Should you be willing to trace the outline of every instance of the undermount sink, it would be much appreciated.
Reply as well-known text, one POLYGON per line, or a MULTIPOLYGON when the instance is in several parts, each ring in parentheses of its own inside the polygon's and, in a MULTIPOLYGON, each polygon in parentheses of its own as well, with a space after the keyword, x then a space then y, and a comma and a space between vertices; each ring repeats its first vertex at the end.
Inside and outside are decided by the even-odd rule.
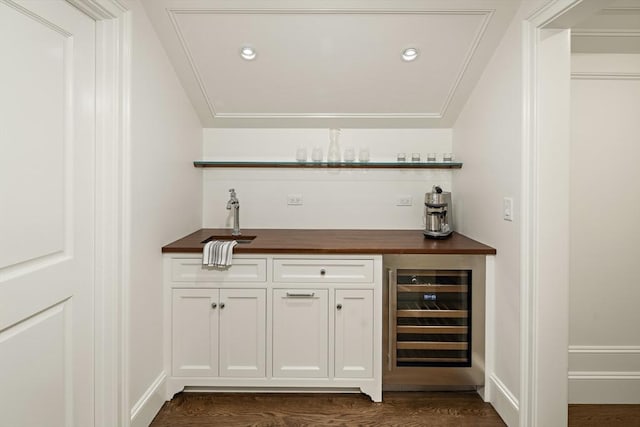
POLYGON ((238 242, 236 243, 243 244, 247 244, 252 242, 257 236, 243 235, 238 236, 226 235, 213 235, 208 238, 202 241, 201 243, 207 243, 214 240, 220 240, 225 241, 234 240, 238 242))

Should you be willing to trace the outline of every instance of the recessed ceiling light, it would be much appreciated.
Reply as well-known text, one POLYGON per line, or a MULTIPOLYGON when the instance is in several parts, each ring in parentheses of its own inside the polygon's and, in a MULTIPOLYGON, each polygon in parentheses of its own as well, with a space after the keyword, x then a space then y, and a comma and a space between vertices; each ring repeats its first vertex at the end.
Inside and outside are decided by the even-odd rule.
POLYGON ((419 52, 417 48, 410 47, 405 49, 404 49, 402 53, 402 59, 407 62, 410 62, 415 60, 418 56, 419 52))
POLYGON ((247 46, 243 46, 240 50, 240 55, 243 59, 248 60, 252 60, 256 58, 256 52, 253 47, 247 46))

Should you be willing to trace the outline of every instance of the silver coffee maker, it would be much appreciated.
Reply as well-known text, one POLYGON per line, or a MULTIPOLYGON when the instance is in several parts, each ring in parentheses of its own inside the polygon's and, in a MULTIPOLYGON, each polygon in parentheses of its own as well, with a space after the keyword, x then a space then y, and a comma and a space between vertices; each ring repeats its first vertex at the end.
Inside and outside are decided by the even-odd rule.
POLYGON ((447 237, 453 232, 452 215, 452 206, 451 193, 443 191, 441 187, 437 186, 433 186, 432 191, 425 194, 425 212, 426 218, 424 235, 429 238, 442 239, 447 237))

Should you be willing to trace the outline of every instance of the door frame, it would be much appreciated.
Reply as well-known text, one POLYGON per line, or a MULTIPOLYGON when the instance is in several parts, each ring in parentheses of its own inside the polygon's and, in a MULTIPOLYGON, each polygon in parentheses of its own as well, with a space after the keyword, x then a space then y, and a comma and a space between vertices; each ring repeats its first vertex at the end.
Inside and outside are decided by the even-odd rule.
MULTIPOLYGON (((540 301, 540 294, 547 294, 552 291, 567 295, 569 286, 568 279, 551 283, 541 279, 545 266, 561 263, 569 264, 569 251, 545 251, 540 242, 554 237, 540 226, 544 219, 541 212, 556 204, 555 195, 546 195, 539 190, 544 182, 552 182, 557 175, 557 167, 539 154, 543 149, 548 150, 548 142, 540 138, 543 128, 538 112, 545 108, 539 92, 540 84, 540 70, 541 38, 543 30, 548 24, 561 16, 567 17, 576 12, 578 5, 589 7, 593 0, 551 0, 524 21, 522 31, 523 93, 522 159, 521 244, 520 327, 520 378, 519 427, 537 426, 545 408, 552 406, 556 408, 567 407, 568 374, 565 363, 560 363, 556 366, 542 366, 544 349, 561 347, 565 349, 568 357, 568 336, 562 337, 544 330, 541 319, 548 315, 548 301, 540 301), (556 390, 550 390, 550 384, 555 386, 556 390)), ((568 305, 563 312, 553 315, 559 330, 568 330, 568 305)), ((568 215, 568 206, 560 208, 559 216, 568 215)), ((567 425, 567 420, 558 420, 558 426, 567 425)), ((569 231, 564 235, 559 239, 568 239, 569 231)), ((571 117, 566 117, 567 124, 571 117)))
POLYGON ((130 426, 128 347, 129 327, 128 302, 130 235, 130 206, 129 202, 130 182, 130 115, 131 13, 128 7, 118 0, 65 0, 96 22, 96 127, 95 248, 94 355, 94 370, 95 427, 130 426))

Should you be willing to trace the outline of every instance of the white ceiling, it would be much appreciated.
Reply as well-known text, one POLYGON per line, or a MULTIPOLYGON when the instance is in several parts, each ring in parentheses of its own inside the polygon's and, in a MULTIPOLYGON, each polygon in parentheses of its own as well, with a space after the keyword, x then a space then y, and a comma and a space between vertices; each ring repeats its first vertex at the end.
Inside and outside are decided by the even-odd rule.
POLYGON ((451 127, 520 3, 515 0, 143 0, 144 6, 189 96, 205 127, 451 127), (408 47, 415 47, 421 52, 416 62, 401 61, 401 52, 408 47), (247 45, 256 48, 257 56, 253 61, 242 60, 239 54, 240 48, 247 45))

